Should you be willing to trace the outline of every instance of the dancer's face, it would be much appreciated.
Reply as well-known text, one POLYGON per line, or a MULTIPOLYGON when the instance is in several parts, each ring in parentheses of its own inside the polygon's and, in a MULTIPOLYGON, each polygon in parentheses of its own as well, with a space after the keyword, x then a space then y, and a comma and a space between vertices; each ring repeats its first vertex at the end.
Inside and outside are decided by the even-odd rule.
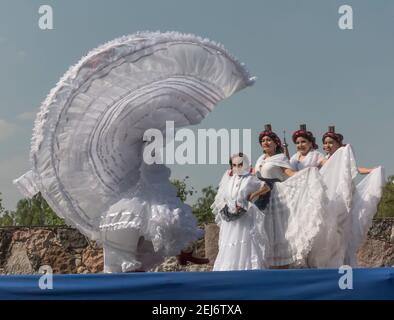
POLYGON ((335 153, 335 151, 339 149, 341 145, 335 140, 334 139, 330 137, 326 137, 324 141, 323 148, 324 151, 330 156, 335 153))
POLYGON ((241 159, 240 161, 239 158, 233 158, 232 161, 232 169, 239 169, 243 167, 243 163, 241 159))
POLYGON ((276 152, 277 145, 270 137, 266 136, 262 138, 261 145, 263 149, 264 153, 271 155, 275 154, 275 150, 276 152))
POLYGON ((303 137, 298 137, 296 140, 296 145, 297 151, 299 151, 304 157, 312 148, 312 142, 303 137))
POLYGON ((243 158, 239 157, 235 157, 233 158, 232 159, 232 169, 235 174, 240 175, 246 174, 246 172, 243 167, 244 167, 243 158))

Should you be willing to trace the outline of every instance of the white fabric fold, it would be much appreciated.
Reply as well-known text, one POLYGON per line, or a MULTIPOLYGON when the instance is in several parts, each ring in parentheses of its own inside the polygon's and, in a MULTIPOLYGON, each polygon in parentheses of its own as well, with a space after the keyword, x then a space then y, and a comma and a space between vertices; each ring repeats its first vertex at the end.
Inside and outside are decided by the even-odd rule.
POLYGON ((357 251, 366 239, 368 231, 372 225, 372 221, 377 211, 378 205, 382 196, 383 189, 385 182, 385 176, 383 167, 379 166, 366 176, 362 180, 356 187, 353 196, 349 222, 347 226, 346 239, 347 247, 345 257, 345 263, 353 267, 357 267, 357 251))
POLYGON ((27 198, 31 198, 35 196, 39 191, 36 184, 35 180, 35 176, 33 170, 30 170, 24 174, 20 177, 14 180, 13 179, 13 184, 17 187, 19 191, 23 196, 27 198))
POLYGON ((336 268, 346 264, 353 266, 357 266, 357 259, 356 254, 358 249, 367 236, 368 230, 372 223, 372 219, 377 211, 377 206, 381 198, 384 181, 383 167, 379 167, 375 169, 368 175, 355 187, 354 180, 358 173, 358 170, 353 151, 351 145, 347 145, 338 149, 328 160, 323 166, 320 171, 323 178, 329 200, 327 208, 328 213, 310 254, 308 258, 308 264, 312 267, 325 267, 336 268))

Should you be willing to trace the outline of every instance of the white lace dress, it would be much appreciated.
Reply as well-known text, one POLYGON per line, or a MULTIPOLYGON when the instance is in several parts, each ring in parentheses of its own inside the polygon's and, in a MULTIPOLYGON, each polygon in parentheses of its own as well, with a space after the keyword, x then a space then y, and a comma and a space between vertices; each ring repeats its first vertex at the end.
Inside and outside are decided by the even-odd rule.
POLYGON ((266 264, 266 252, 268 245, 268 240, 264 232, 263 233, 256 227, 264 223, 264 214, 257 209, 253 204, 247 201, 248 194, 257 190, 265 184, 253 175, 248 174, 243 176, 231 175, 227 171, 221 180, 215 200, 211 207, 217 223, 220 227, 219 238, 219 251, 213 267, 213 271, 243 270, 262 269, 268 267, 266 264), (221 217, 220 211, 226 204, 233 213, 235 209, 235 204, 247 210, 240 218, 232 221, 227 221, 221 217))
POLYGON ((290 164, 284 154, 278 154, 269 158, 263 155, 257 160, 255 169, 257 174, 259 173, 263 179, 277 179, 281 181, 274 183, 269 202, 267 206, 263 211, 265 215, 264 225, 260 225, 259 229, 266 233, 268 237, 270 245, 270 249, 267 255, 267 264, 270 266, 280 266, 303 262, 309 254, 314 240, 318 234, 325 215, 324 209, 327 201, 322 181, 317 168, 307 168, 297 173, 288 179, 281 168, 291 168, 290 164))

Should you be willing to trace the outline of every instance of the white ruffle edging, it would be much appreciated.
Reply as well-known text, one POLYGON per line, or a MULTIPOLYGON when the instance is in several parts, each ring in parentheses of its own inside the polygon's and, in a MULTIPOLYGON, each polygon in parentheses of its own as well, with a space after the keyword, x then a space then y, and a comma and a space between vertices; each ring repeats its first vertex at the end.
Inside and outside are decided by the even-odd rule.
POLYGON ((110 208, 110 213, 104 216, 100 225, 100 229, 108 231, 127 229, 133 229, 138 230, 139 234, 147 240, 151 241, 156 252, 161 250, 168 256, 172 256, 177 254, 189 244, 193 241, 197 240, 203 236, 203 231, 196 227, 195 220, 190 211, 178 208, 174 210, 166 205, 149 205, 146 203, 142 204, 142 211, 135 210, 129 211, 124 209, 118 212, 113 212, 112 210, 120 207, 135 208, 135 203, 139 200, 135 199, 124 199, 110 208))
MULTIPOLYGON (((36 117, 31 144, 32 153, 39 149, 44 133, 43 128, 48 112, 51 112, 50 107, 59 90, 64 89, 71 91, 76 88, 79 84, 76 80, 80 69, 84 67, 91 59, 117 47, 121 45, 128 45, 130 51, 139 51, 145 46, 151 46, 158 43, 174 41, 184 41, 194 43, 200 43, 209 47, 224 55, 236 65, 242 75, 247 86, 251 85, 255 82, 256 78, 250 74, 245 65, 225 49, 223 45, 217 42, 212 41, 207 38, 203 38, 195 35, 171 31, 162 33, 159 31, 153 32, 145 31, 123 36, 112 40, 92 50, 77 63, 68 69, 68 70, 58 82, 55 87, 51 90, 42 104, 39 112, 36 117), (68 88, 62 88, 65 84, 68 88)), ((89 77, 91 73, 105 65, 109 61, 97 61, 97 65, 84 75, 85 79, 89 77)), ((111 59, 115 60, 116 53, 111 51, 111 59)), ((34 156, 32 155, 32 161, 34 156)))

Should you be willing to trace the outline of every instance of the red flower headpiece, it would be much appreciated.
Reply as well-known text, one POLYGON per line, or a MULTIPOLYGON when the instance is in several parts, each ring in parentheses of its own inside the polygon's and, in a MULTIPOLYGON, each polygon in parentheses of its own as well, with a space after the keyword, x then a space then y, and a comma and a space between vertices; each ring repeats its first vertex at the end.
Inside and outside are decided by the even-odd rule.
POLYGON ((316 144, 316 140, 312 133, 312 132, 301 129, 296 131, 295 131, 292 136, 293 143, 295 144, 298 137, 302 137, 306 139, 312 143, 313 150, 314 149, 318 149, 318 145, 316 144))
POLYGON ((333 139, 337 142, 342 146, 343 144, 343 140, 344 138, 342 134, 338 133, 335 132, 335 128, 334 126, 330 126, 328 132, 326 132, 323 136, 322 141, 324 144, 324 140, 328 137, 332 138, 333 139))
POLYGON ((267 124, 265 130, 260 133, 259 136, 259 142, 260 146, 263 138, 263 137, 267 136, 271 138, 275 143, 277 146, 277 153, 283 153, 283 148, 282 143, 279 137, 271 130, 271 126, 267 124))

